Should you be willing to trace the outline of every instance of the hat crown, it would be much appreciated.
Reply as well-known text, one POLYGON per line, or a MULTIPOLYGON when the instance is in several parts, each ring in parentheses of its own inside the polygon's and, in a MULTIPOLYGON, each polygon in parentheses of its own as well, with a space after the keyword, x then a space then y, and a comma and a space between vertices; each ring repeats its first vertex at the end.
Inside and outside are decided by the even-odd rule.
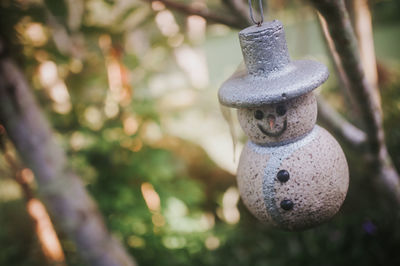
POLYGON ((266 22, 260 25, 261 26, 256 25, 249 27, 239 32, 239 38, 244 60, 248 73, 252 75, 264 76, 271 72, 281 70, 290 63, 290 58, 286 42, 285 34, 282 23, 275 19, 274 21, 266 22))
POLYGON ((281 22, 275 20, 273 21, 264 23, 259 26, 255 25, 247 28, 239 32, 239 37, 245 64, 240 66, 230 78, 224 82, 219 90, 218 95, 220 103, 226 106, 238 108, 246 108, 255 107, 287 101, 305 94, 320 86, 328 78, 329 74, 327 67, 320 63, 310 60, 299 60, 291 61, 287 47, 284 30, 281 22))

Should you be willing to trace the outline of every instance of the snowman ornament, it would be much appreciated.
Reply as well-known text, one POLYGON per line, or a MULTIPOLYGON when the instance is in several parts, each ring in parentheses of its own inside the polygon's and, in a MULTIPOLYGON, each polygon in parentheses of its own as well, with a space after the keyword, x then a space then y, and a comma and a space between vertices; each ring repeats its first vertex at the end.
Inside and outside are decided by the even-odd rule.
POLYGON ((315 124, 317 117, 317 106, 316 99, 312 91, 326 81, 329 74, 327 68, 320 63, 309 60, 290 61, 283 27, 280 21, 275 20, 248 27, 239 33, 239 38, 245 63, 219 89, 218 96, 221 104, 230 107, 237 108, 239 123, 249 139, 241 154, 237 174, 237 182, 242 200, 253 215, 263 222, 285 230, 301 230, 313 227, 328 220, 338 211, 346 196, 349 180, 348 166, 343 151, 335 139, 324 129, 315 124))

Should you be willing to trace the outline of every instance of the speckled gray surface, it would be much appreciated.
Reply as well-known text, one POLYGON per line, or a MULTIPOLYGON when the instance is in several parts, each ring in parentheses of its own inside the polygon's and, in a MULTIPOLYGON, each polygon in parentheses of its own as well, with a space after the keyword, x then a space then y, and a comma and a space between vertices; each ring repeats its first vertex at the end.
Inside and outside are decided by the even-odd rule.
POLYGON ((325 130, 316 125, 313 130, 303 138, 298 141, 285 145, 273 147, 264 147, 253 143, 249 141, 243 151, 240 159, 237 177, 238 185, 241 196, 245 204, 257 218, 266 223, 288 230, 300 230, 315 226, 331 218, 339 209, 345 198, 348 187, 348 167, 344 154, 336 140, 325 130), (279 170, 286 170, 291 175, 287 182, 280 182, 276 177, 279 170), (279 204, 284 200, 289 200, 293 202, 293 210, 284 210, 279 204), (261 196, 264 204, 259 201, 261 196), (262 192, 259 190, 262 183, 262 192))
POLYGON ((317 116, 317 104, 314 94, 311 92, 302 96, 277 104, 266 105, 256 108, 242 108, 238 109, 238 118, 242 128, 251 141, 258 144, 263 145, 275 146, 294 141, 308 132, 311 131, 315 124, 317 116), (260 111, 264 116, 260 119, 256 119, 255 114, 260 111))
POLYGON ((297 97, 311 91, 320 85, 327 79, 329 74, 327 69, 323 64, 309 60, 290 61, 287 49, 284 31, 282 25, 279 21, 264 22, 261 27, 253 26, 249 27, 243 30, 239 33, 239 37, 245 64, 245 68, 239 68, 227 81, 223 83, 218 93, 220 103, 227 106, 236 108, 245 107, 257 107, 265 104, 276 103, 297 97))
POLYGON ((267 211, 264 199, 265 199, 263 189, 264 171, 267 164, 271 157, 267 154, 257 152, 256 149, 253 149, 246 147, 252 144, 248 143, 241 155, 241 156, 237 173, 237 182, 241 197, 241 198, 245 205, 252 214, 260 220, 272 223, 274 223, 270 215, 267 211))

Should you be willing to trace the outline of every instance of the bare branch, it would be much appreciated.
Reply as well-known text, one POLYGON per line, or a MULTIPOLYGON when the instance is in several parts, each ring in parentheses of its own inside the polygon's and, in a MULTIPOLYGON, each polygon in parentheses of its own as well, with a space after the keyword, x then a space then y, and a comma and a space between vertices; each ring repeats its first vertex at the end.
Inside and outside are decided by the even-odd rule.
POLYGON ((324 18, 327 24, 327 28, 333 42, 332 52, 336 52, 340 61, 340 65, 343 69, 343 73, 344 79, 347 84, 360 113, 367 137, 367 141, 369 152, 372 156, 371 171, 375 171, 376 175, 380 176, 385 186, 392 194, 400 204, 400 183, 398 174, 394 168, 386 147, 382 122, 381 104, 376 92, 366 78, 358 50, 357 40, 354 32, 343 0, 311 0, 311 2, 324 18))
POLYGON ((325 38, 326 44, 328 47, 330 52, 331 58, 334 64, 335 70, 339 78, 340 87, 342 88, 345 95, 351 102, 350 106, 347 106, 351 111, 357 114, 359 113, 358 106, 355 99, 353 94, 351 94, 350 89, 350 85, 346 75, 343 68, 340 57, 335 49, 333 41, 329 33, 328 27, 326 22, 323 16, 318 12, 318 16, 321 28, 325 38))
MULTIPOLYGON (((18 183, 21 189, 26 202, 26 207, 29 215, 34 223, 36 230, 35 230, 44 255, 51 265, 66 266, 65 260, 65 256, 58 237, 54 229, 54 227, 46 210, 42 203, 37 199, 35 198, 33 190, 31 189, 30 182, 24 175, 24 171, 17 161, 8 152, 4 145, 0 145, 0 149, 3 153, 4 157, 12 171, 12 173, 9 177, 18 183), (36 208, 32 208, 33 205, 36 208)), ((2 137, 0 135, 0 142, 2 137)))
POLYGON ((354 18, 355 31, 358 38, 359 42, 358 42, 360 50, 361 60, 365 70, 366 76, 369 82, 374 88, 377 94, 375 97, 380 97, 378 89, 378 78, 376 58, 375 54, 372 28, 371 13, 368 4, 368 0, 353 0, 354 9, 353 7, 355 20, 354 18))
POLYGON ((65 153, 53 136, 51 128, 36 102, 25 78, 20 70, 4 50, 3 44, 0 40, 0 121, 4 126, 24 163, 34 172, 38 185, 38 191, 59 228, 69 235, 72 240, 76 243, 78 251, 89 265, 135 265, 132 260, 118 241, 107 231, 102 217, 95 203, 86 191, 82 182, 69 167, 65 153))
POLYGON ((69 55, 76 58, 80 58, 80 59, 84 57, 83 48, 79 46, 78 35, 69 35, 66 28, 58 22, 54 15, 44 6, 45 10, 46 18, 48 24, 52 32, 52 37, 55 45, 59 52, 65 55, 69 55))
MULTIPOLYGON (((243 25, 247 25, 247 26, 252 24, 252 22, 249 15, 249 7, 248 7, 243 0, 222 0, 225 5, 229 8, 231 9, 231 11, 243 21, 243 25)), ((252 11, 257 14, 255 15, 259 16, 258 12, 254 10, 252 11)))
POLYGON ((24 196, 27 201, 33 198, 34 198, 34 194, 31 188, 29 183, 28 183, 22 178, 20 173, 22 169, 12 157, 4 150, 3 151, 4 157, 7 162, 13 173, 14 174, 10 175, 19 185, 22 191, 24 196))
POLYGON ((318 116, 322 123, 323 123, 337 136, 347 144, 351 147, 358 149, 362 149, 365 145, 367 140, 365 132, 359 129, 349 122, 327 103, 321 96, 317 96, 318 110, 318 116))
MULTIPOLYGON (((224 16, 213 12, 205 8, 201 8, 180 3, 174 1, 166 0, 157 0, 163 3, 166 7, 188 15, 195 15, 200 16, 210 22, 218 23, 226 25, 233 28, 241 29, 246 26, 241 19, 236 18, 231 16, 224 16)), ((142 0, 150 3, 155 0, 142 0)))
POLYGON ((357 41, 343 0, 334 1, 326 0, 311 0, 311 1, 327 22, 328 31, 333 41, 335 51, 337 52, 346 81, 355 100, 359 107, 366 130, 371 151, 374 154, 378 154, 381 145, 383 145, 382 118, 380 114, 380 104, 371 94, 372 89, 365 76, 359 55, 357 41))

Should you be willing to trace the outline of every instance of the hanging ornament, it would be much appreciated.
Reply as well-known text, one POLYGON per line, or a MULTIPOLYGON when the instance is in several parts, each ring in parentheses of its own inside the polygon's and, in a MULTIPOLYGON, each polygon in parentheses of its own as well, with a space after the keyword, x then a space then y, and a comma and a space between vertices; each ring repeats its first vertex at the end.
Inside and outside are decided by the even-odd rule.
POLYGON ((317 106, 316 99, 312 91, 326 81, 329 74, 327 69, 323 64, 309 60, 290 61, 283 26, 277 19, 270 22, 254 21, 250 4, 251 18, 255 24, 239 32, 239 39, 245 63, 221 87, 218 93, 220 104, 230 107, 237 108, 239 123, 249 139, 241 154, 237 174, 237 182, 242 200, 253 215, 265 223, 287 230, 301 230, 315 226, 329 219, 338 211, 344 200, 348 189, 349 176, 347 163, 343 151, 335 139, 324 129, 315 124, 317 117, 317 106))

